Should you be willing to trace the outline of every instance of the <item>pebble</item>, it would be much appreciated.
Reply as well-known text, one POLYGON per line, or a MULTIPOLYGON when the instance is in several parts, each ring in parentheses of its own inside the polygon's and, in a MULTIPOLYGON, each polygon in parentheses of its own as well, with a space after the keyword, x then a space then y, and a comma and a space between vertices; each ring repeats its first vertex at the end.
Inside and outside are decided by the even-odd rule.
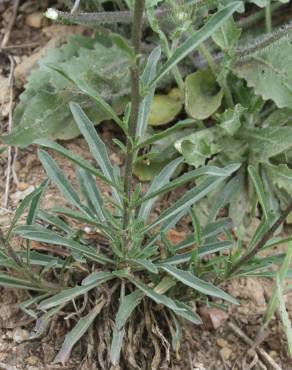
POLYGON ((38 357, 34 356, 30 356, 26 359, 26 362, 28 365, 32 365, 33 366, 37 364, 38 362, 38 357))
POLYGON ((24 182, 19 182, 18 186, 18 190, 23 191, 25 191, 27 188, 28 190, 29 184, 24 182))
POLYGON ((33 28, 40 28, 42 24, 43 14, 40 12, 37 12, 30 14, 26 16, 25 21, 26 25, 33 28))
POLYGON ((27 330, 20 328, 16 328, 13 333, 13 338, 14 342, 18 344, 26 340, 29 336, 29 332, 27 330))
POLYGON ((220 354, 223 359, 227 361, 231 357, 232 351, 232 350, 227 347, 225 347, 220 350, 220 354))
POLYGON ((228 343, 225 339, 221 338, 218 338, 216 341, 217 345, 221 348, 223 348, 228 347, 228 343))

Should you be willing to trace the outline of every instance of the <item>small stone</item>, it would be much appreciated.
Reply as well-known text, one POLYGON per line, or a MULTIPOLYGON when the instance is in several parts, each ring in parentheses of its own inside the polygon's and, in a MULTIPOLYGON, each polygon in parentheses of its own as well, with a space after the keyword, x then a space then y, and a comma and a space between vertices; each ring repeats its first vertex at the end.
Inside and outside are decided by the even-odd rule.
POLYGON ((38 357, 34 356, 31 356, 27 358, 26 361, 28 365, 32 365, 33 366, 37 364, 38 362, 38 357))
POLYGON ((231 357, 232 351, 232 350, 227 347, 225 347, 220 350, 220 354, 222 358, 223 359, 227 361, 231 357))
POLYGON ((27 25, 33 28, 40 28, 42 24, 42 22, 43 14, 40 12, 37 12, 30 14, 26 16, 25 21, 26 25, 27 25))
POLYGON ((29 184, 24 182, 19 182, 18 186, 18 190, 23 191, 25 191, 27 188, 28 190, 29 184))
POLYGON ((121 166, 123 164, 123 160, 122 160, 121 156, 120 156, 116 153, 112 153, 110 156, 110 160, 115 164, 119 166, 121 166))
POLYGON ((26 340, 29 336, 29 332, 27 330, 20 328, 16 328, 13 333, 13 338, 14 342, 18 344, 26 340))
POLYGON ((217 345, 221 348, 227 347, 228 346, 228 342, 224 339, 222 338, 218 338, 216 341, 217 345))

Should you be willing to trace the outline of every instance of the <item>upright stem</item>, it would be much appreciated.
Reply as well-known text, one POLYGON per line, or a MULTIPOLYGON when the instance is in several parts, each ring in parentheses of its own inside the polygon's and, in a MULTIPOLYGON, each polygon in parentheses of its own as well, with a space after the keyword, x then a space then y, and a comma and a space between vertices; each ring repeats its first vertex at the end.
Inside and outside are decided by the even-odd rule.
MULTIPOLYGON (((143 21, 143 16, 145 4, 145 0, 135 0, 132 31, 132 43, 135 54, 135 61, 131 68, 131 110, 127 140, 126 149, 127 147, 125 165, 124 188, 125 198, 123 216, 123 226, 124 230, 127 229, 128 223, 129 223, 131 210, 129 208, 129 204, 131 200, 131 196, 133 173, 133 168, 135 156, 135 151, 133 150, 133 146, 135 139, 141 97, 140 94, 140 59, 139 57, 141 45, 141 40, 143 21)), ((127 246, 125 246, 126 250, 127 246)))
POLYGON ((268 0, 265 10, 265 14, 266 28, 266 32, 270 33, 271 31, 272 33, 272 15, 271 4, 271 0, 268 0))

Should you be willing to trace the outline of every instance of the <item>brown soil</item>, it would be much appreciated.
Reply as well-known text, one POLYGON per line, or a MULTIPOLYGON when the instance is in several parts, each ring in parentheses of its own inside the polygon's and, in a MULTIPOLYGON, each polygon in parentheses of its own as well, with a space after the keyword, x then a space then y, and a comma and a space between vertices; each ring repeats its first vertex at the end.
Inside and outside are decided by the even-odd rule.
MULTIPOLYGON (((248 347, 228 325, 228 321, 234 323, 250 338, 254 338, 260 326, 272 288, 272 280, 256 278, 242 278, 228 283, 225 288, 242 302, 240 306, 229 308, 226 321, 223 320, 222 311, 213 312, 214 319, 218 321, 218 328, 214 330, 214 324, 210 326, 210 312, 205 312, 206 326, 200 327, 186 325, 185 330, 185 340, 179 353, 176 363, 172 368, 176 370, 191 369, 203 370, 252 369, 262 369, 254 351, 247 355, 248 347), (248 366, 254 360, 255 366, 248 366)), ((65 335, 64 325, 56 321, 44 338, 33 342, 18 343, 33 327, 33 323, 18 307, 18 303, 27 298, 25 293, 17 291, 1 289, 0 306, 0 369, 14 370, 19 369, 35 370, 40 369, 87 369, 82 361, 84 354, 84 343, 79 343, 74 350, 72 358, 65 367, 51 364, 65 335)), ((20 5, 9 41, 4 49, 0 51, 0 78, 7 78, 11 67, 9 58, 13 57, 17 66, 38 54, 51 37, 42 30, 50 24, 43 20, 41 25, 35 28, 29 25, 26 16, 41 11, 38 1, 23 1, 20 5)), ((15 175, 9 186, 9 201, 7 207, 0 209, 0 225, 3 232, 8 227, 16 207, 26 194, 40 184, 45 175, 37 156, 37 148, 32 146, 26 149, 12 150, 13 168, 15 175)), ((280 322, 276 317, 270 326, 265 339, 261 346, 278 365, 279 369, 292 370, 292 362, 287 355, 287 344, 280 322)), ((12 4, 0 2, 0 41, 6 32, 12 12, 12 4)), ((7 150, 0 154, 0 193, 4 199, 7 165, 7 150)), ((90 159, 84 139, 79 138, 64 144, 68 148, 90 159)), ((8 126, 9 98, 4 98, 0 103, 1 134, 6 131, 8 126)), ((61 201, 61 197, 54 187, 50 186, 43 202, 44 208, 49 208, 61 201)), ((53 154, 64 169, 68 177, 74 182, 74 169, 72 165, 53 154)), ((16 104, 18 94, 23 90, 23 80, 18 77, 13 83, 14 105, 16 104)), ((113 126, 109 123, 102 125, 101 133, 108 143, 114 132, 113 126)), ((112 159, 122 166, 123 160, 119 153, 112 152, 112 159)), ((292 314, 292 296, 286 296, 288 311, 292 314)), ((173 231, 172 237, 179 237, 181 230, 173 231)), ((0 96, 3 89, 8 87, 0 85, 0 96)), ((18 242, 17 238, 14 243, 17 248, 18 242)), ((266 365, 268 369, 273 367, 266 365)))

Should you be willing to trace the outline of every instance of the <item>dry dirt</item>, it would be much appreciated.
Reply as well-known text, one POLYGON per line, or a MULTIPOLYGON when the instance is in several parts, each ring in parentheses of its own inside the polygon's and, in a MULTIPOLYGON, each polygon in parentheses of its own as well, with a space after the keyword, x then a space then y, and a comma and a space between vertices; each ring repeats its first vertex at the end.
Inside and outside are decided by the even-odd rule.
MULTIPOLYGON (((221 311, 211 311, 201 308, 205 323, 204 327, 185 326, 186 339, 178 355, 178 359, 172 369, 177 370, 191 370, 263 369, 254 352, 246 353, 249 348, 227 323, 233 323, 252 339, 257 334, 272 288, 272 283, 269 279, 251 278, 241 278, 228 284, 225 288, 242 302, 239 307, 231 307, 226 314, 221 311)), ((84 355, 84 345, 80 342, 74 350, 72 359, 65 368, 51 363, 64 337, 64 325, 57 321, 44 338, 33 342, 21 342, 32 328, 34 323, 18 308, 18 303, 27 297, 25 293, 1 289, 0 304, 0 369, 14 370, 19 369, 35 370, 40 369, 85 369, 81 361, 84 355)), ((16 64, 13 88, 13 107, 16 103, 18 95, 22 91, 24 82, 28 72, 35 65, 35 61, 44 53, 44 48, 54 45, 60 41, 58 37, 72 31, 60 26, 55 27, 40 18, 40 13, 49 2, 44 0, 41 10, 38 1, 22 1, 20 5, 8 43, 0 52, 0 111, 1 134, 8 129, 9 95, 10 90, 8 78, 11 66, 11 56, 16 64)), ((10 184, 8 204, 0 209, 0 227, 5 231, 17 206, 26 194, 38 186, 45 176, 44 172, 38 160, 36 147, 32 146, 26 149, 12 150, 13 170, 14 175, 10 184)), ((292 362, 287 355, 287 344, 283 331, 277 316, 270 326, 266 337, 261 346, 282 370, 292 369, 292 362)), ((7 31, 12 14, 12 4, 0 2, 0 41, 7 31)), ((0 154, 0 192, 2 205, 4 200, 7 165, 7 150, 0 154)), ((65 146, 89 159, 88 151, 83 139, 79 138, 65 143, 65 146)), ((60 201, 60 196, 54 187, 50 186, 43 202, 44 208, 49 208, 60 201)), ((102 137, 107 141, 115 134, 113 126, 108 122, 100 128, 102 137)), ((74 183, 74 167, 67 162, 55 156, 70 178, 74 183)), ((180 239, 184 227, 173 231, 170 237, 180 239)), ((122 165, 123 161, 117 153, 112 152, 112 159, 122 165)), ((288 310, 292 314, 292 297, 286 296, 288 310)), ((275 368, 266 364, 267 369, 275 368)), ((14 240, 16 248, 18 242, 14 240)))

